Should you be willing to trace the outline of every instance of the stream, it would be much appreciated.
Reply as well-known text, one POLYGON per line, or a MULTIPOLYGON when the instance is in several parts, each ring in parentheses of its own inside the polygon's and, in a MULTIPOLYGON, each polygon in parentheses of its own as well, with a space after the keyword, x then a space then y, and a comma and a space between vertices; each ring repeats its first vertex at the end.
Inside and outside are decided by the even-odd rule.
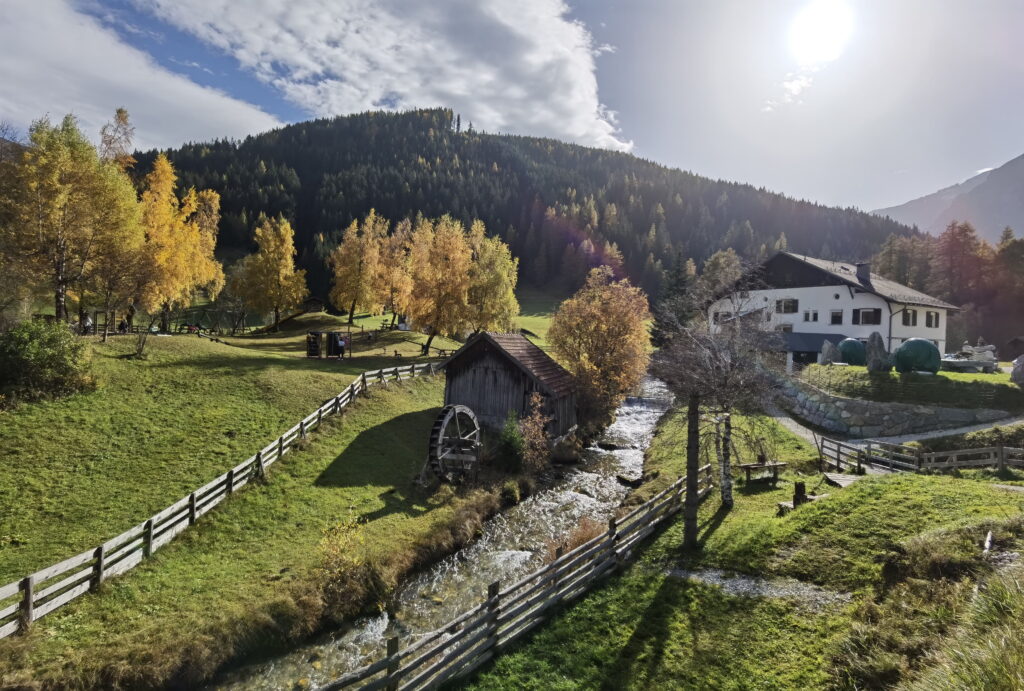
POLYGON ((629 492, 617 477, 633 480, 642 476, 644 455, 659 417, 671 406, 672 396, 661 382, 647 377, 642 384, 639 396, 628 398, 618 410, 616 420, 597 443, 586 449, 579 465, 556 468, 541 478, 540 489, 527 499, 488 520, 477 540, 406 581, 396 592, 390 613, 358 619, 344 628, 330 631, 281 655, 230 670, 207 689, 222 691, 287 691, 298 686, 317 687, 384 656, 387 638, 398 635, 403 648, 485 600, 488 585, 497 579, 508 585, 541 565, 550 542, 566 539, 585 517, 605 523, 629 492), (596 444, 614 448, 605 451, 596 444))

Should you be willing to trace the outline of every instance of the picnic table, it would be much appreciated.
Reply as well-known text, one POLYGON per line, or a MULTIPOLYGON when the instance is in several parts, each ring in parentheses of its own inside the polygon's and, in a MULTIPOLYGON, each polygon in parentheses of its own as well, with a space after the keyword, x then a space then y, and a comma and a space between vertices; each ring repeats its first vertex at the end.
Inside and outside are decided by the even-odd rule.
POLYGON ((780 469, 785 468, 788 463, 774 462, 761 462, 757 463, 740 464, 739 468, 743 469, 745 476, 745 482, 750 483, 752 479, 752 473, 757 472, 766 471, 768 474, 763 474, 753 479, 768 479, 773 484, 778 481, 779 473, 780 469))

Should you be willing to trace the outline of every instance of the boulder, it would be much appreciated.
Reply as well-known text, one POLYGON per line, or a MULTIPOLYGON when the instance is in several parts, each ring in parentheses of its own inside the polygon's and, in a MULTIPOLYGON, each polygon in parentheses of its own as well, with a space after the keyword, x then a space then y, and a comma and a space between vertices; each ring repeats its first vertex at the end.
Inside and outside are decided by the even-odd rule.
POLYGON ((1019 387, 1024 388, 1024 355, 1017 357, 1013 362, 1013 368, 1011 374, 1011 381, 1019 386, 1019 387))
POLYGON ((825 340, 821 350, 821 364, 831 364, 837 362, 842 362, 842 355, 837 346, 831 340, 825 340))
POLYGON ((872 373, 887 373, 891 371, 892 366, 889 354, 886 349, 883 338, 879 332, 872 332, 868 340, 866 347, 866 362, 867 370, 872 373))

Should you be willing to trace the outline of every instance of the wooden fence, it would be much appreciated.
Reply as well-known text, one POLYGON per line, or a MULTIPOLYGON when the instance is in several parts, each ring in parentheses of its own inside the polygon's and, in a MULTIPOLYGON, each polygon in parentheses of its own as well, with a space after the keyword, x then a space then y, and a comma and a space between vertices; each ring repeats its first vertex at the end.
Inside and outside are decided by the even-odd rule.
POLYGON ((979 467, 994 467, 1000 470, 1010 467, 1024 468, 1024 449, 1012 447, 990 447, 949 451, 926 452, 917 447, 870 440, 864 448, 836 440, 821 437, 819 443, 819 454, 823 465, 831 464, 839 471, 849 471, 859 474, 863 472, 865 466, 880 467, 895 472, 900 471, 909 472, 979 467))
MULTIPOLYGON (((486 600, 406 648, 401 648, 399 637, 388 638, 386 656, 322 687, 317 691, 334 691, 356 687, 364 689, 418 689, 433 688, 454 677, 467 675, 542 623, 556 606, 569 601, 587 591, 594 582, 628 559, 635 546, 682 508, 685 492, 684 477, 622 517, 609 519, 608 531, 565 553, 558 549, 556 559, 503 589, 501 582, 490 583, 486 600)), ((712 487, 709 464, 699 469, 700 499, 704 498, 712 487)))
POLYGON ((323 418, 338 413, 371 385, 431 374, 437 372, 435 363, 422 363, 363 372, 348 386, 254 455, 141 523, 96 547, 0 587, 0 639, 28 628, 30 624, 87 592, 96 590, 106 580, 131 569, 190 526, 200 517, 249 483, 265 477, 267 469, 321 424, 323 418))

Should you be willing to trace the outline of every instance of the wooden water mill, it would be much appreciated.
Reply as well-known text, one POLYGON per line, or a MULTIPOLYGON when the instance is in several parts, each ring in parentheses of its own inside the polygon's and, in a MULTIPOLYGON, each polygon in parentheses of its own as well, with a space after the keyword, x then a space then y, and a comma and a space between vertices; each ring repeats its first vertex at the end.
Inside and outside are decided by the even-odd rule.
POLYGON ((469 407, 462 405, 446 405, 435 420, 430 436, 426 463, 420 477, 420 482, 424 484, 428 471, 447 482, 462 482, 468 479, 475 479, 479 469, 481 442, 481 430, 477 417, 469 407))

